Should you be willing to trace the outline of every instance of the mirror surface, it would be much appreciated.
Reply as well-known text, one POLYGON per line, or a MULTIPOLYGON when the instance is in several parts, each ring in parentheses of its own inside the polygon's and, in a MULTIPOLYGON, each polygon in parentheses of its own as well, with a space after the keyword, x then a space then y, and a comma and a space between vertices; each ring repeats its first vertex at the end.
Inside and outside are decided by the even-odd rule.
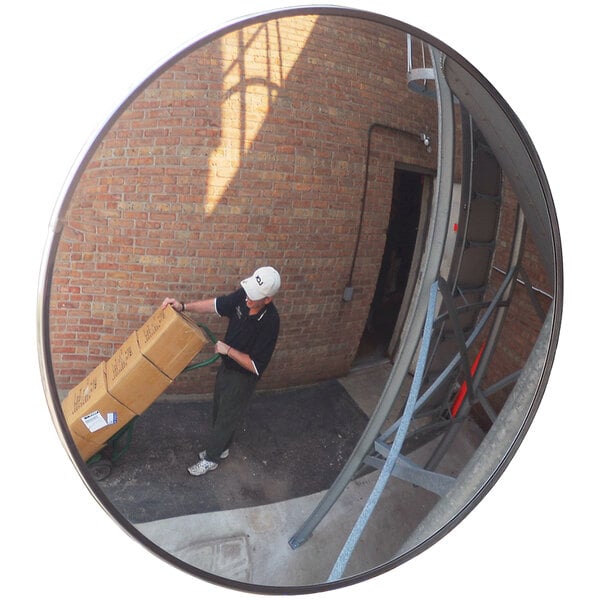
POLYGON ((303 589, 355 581, 405 561, 446 533, 489 488, 514 453, 540 401, 558 333, 562 281, 558 235, 550 196, 533 148, 508 107, 470 65, 440 43, 402 23, 363 12, 313 7, 258 16, 215 32, 175 56, 137 88, 99 133, 67 186, 52 231, 43 286, 43 347, 58 429, 91 491, 118 521, 151 548, 190 572, 236 587, 303 589), (107 393, 112 406, 89 404, 105 376, 94 379, 148 323, 167 296, 186 302, 228 293, 263 263, 279 269, 283 285, 275 300, 282 321, 276 349, 232 444, 230 456, 204 477, 190 477, 187 471, 210 433, 213 389, 219 364, 212 341, 224 336, 228 320, 214 315, 195 316, 210 339, 181 372, 148 376, 147 371, 133 380, 134 407, 107 393), (76 389, 86 415, 62 412, 76 389), (151 401, 141 400, 150 388, 158 390, 151 401))

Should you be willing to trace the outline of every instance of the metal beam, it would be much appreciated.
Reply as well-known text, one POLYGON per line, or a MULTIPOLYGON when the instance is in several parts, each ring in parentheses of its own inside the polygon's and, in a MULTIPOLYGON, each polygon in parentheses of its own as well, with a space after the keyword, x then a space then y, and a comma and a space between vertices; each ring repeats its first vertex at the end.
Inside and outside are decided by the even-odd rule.
MULTIPOLYGON (((473 390, 479 391, 479 387, 487 370, 499 339, 516 282, 516 277, 521 261, 525 241, 526 225, 523 212, 518 209, 509 263, 509 271, 515 273, 515 277, 510 277, 509 282, 502 294, 498 304, 487 340, 485 348, 473 381, 467 380, 470 384, 467 396, 467 401, 460 407, 457 417, 466 416, 477 399, 476 395, 473 390)), ((463 424, 458 419, 445 433, 426 465, 426 469, 435 469, 444 457, 463 424)), ((491 420, 494 421, 494 414, 485 397, 479 396, 479 400, 491 420)), ((468 375, 468 365, 466 371, 468 375)))
POLYGON ((288 542, 294 550, 306 541, 346 488, 370 451, 395 401, 421 341, 430 288, 437 279, 445 245, 451 204, 454 158, 454 110, 452 93, 446 83, 442 72, 443 54, 436 49, 430 48, 437 81, 438 131, 438 170, 425 255, 423 259, 420 276, 414 294, 401 346, 391 374, 374 411, 360 439, 340 473, 311 515, 288 542))
POLYGON ((548 359, 556 342, 556 329, 558 325, 554 303, 548 312, 546 319, 531 353, 499 416, 486 436, 458 477, 455 484, 447 494, 441 498, 432 510, 400 547, 394 558, 398 558, 411 552, 422 549, 457 525, 460 520, 485 494, 495 482, 516 451, 534 416, 540 399, 540 392, 549 373, 550 365, 548 359))
POLYGON ((432 333, 438 286, 436 281, 430 287, 426 319, 422 334, 422 342, 419 353, 414 377, 411 388, 399 426, 387 457, 384 462, 378 478, 372 491, 364 506, 362 511, 347 539, 332 570, 328 581, 334 581, 342 577, 350 557, 380 498, 390 477, 397 466, 400 453, 411 420, 412 420, 419 392, 426 369, 426 365, 432 333))

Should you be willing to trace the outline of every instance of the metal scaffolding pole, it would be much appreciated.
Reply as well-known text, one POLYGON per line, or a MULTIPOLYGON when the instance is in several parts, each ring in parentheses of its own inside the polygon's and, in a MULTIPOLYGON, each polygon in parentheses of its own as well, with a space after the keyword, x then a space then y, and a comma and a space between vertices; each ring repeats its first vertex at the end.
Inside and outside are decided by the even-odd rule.
MULTIPOLYGON (((464 342, 464 346, 467 350, 472 346, 493 316, 502 306, 502 300, 515 279, 517 270, 515 265, 507 274, 491 302, 474 329, 464 342)), ((444 369, 418 399, 416 405, 416 411, 429 400, 445 383, 448 378, 453 374, 463 358, 463 353, 457 352, 449 361, 444 369)), ((399 422, 397 421, 386 430, 375 442, 375 448, 381 455, 386 453, 386 440, 395 434, 399 422)), ((440 488, 439 482, 434 482, 435 487, 429 486, 423 481, 417 481, 412 476, 416 469, 412 470, 411 477, 401 477, 420 485, 437 493, 440 488)), ((366 457, 365 462, 370 465, 379 468, 381 463, 371 457, 366 457)), ((439 475, 429 471, 429 465, 424 468, 418 468, 422 471, 427 471, 432 477, 439 475)), ((474 390, 478 390, 480 379, 475 380, 474 390)), ((448 487, 444 484, 440 487, 444 490, 448 487)))
POLYGON ((339 555, 328 580, 332 582, 341 578, 354 549, 382 494, 395 466, 407 432, 409 424, 412 419, 425 369, 432 331, 437 294, 438 283, 431 284, 423 336, 416 368, 415 374, 402 419, 401 418, 392 447, 369 498, 365 504, 364 508, 339 555))
POLYGON ((420 342, 427 309, 427 301, 430 286, 438 277, 446 240, 452 195, 454 155, 454 110, 452 93, 445 80, 442 70, 445 56, 436 49, 430 47, 437 83, 436 87, 439 125, 438 148, 438 174, 433 202, 432 214, 420 280, 414 295, 410 314, 407 319, 408 325, 398 357, 378 404, 362 435, 348 460, 333 484, 310 516, 288 542, 294 550, 306 541, 334 504, 350 482, 373 445, 390 410, 394 403, 420 342))
POLYGON ((557 326, 554 304, 549 310, 537 340, 528 359, 499 416, 486 436, 458 477, 450 492, 442 497, 425 519, 421 522, 407 540, 402 543, 394 558, 398 558, 431 542, 438 536, 446 533, 458 523, 461 513, 478 502, 484 495, 500 474, 518 447, 536 411, 536 404, 539 400, 540 381, 549 370, 548 357, 552 349, 553 331, 557 326))
POLYGON ((510 258, 510 267, 509 272, 516 274, 508 280, 508 284, 503 292, 499 302, 479 365, 473 381, 468 376, 468 365, 465 371, 468 384, 468 388, 466 400, 459 409, 456 419, 447 430, 426 465, 426 469, 435 469, 443 458, 460 430, 463 420, 476 402, 478 397, 492 420, 494 415, 490 414, 491 408, 487 406, 487 399, 480 394, 479 388, 497 345, 506 316, 509 304, 516 282, 516 276, 520 265, 525 242, 526 224, 523 212, 518 209, 510 258))

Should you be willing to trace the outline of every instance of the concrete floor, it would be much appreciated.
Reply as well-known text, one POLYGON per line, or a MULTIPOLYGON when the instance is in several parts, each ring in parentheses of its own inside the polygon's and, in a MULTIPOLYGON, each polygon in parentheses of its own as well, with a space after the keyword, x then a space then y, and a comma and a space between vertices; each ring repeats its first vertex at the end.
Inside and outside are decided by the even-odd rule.
MULTIPOLYGON (((174 557, 199 570, 224 578, 236 588, 238 584, 269 588, 302 588, 326 582, 333 566, 380 473, 374 471, 352 481, 308 540, 298 548, 292 549, 288 542, 316 507, 325 492, 252 508, 196 514, 138 524, 137 529, 146 538, 174 557)), ((344 577, 359 575, 390 561, 439 499, 436 495, 392 476, 348 563, 344 577)), ((353 371, 339 381, 366 414, 370 415, 392 370, 389 362, 353 371)), ((475 424, 467 422, 437 471, 456 477, 479 443, 482 433, 475 424)), ((427 453, 429 449, 425 447, 410 457, 419 462, 418 453, 427 453)))

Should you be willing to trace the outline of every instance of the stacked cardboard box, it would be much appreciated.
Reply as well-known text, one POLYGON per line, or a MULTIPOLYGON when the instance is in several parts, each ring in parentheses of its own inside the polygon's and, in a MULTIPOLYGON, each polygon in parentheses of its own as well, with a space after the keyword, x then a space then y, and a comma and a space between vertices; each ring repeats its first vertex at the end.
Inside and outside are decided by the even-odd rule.
POLYGON ((136 331, 134 332, 113 355, 106 363, 106 376, 108 392, 121 403, 138 415, 142 414, 148 407, 173 382, 161 370, 144 356, 140 349, 136 331))
POLYGON ((79 384, 73 388, 62 403, 63 413, 75 443, 83 459, 87 460, 102 448, 110 437, 130 421, 136 415, 131 410, 117 401, 109 392, 107 388, 105 369, 106 363, 103 361, 79 384))
POLYGON ((140 329, 132 333, 109 359, 100 363, 83 381, 72 389, 62 403, 63 413, 74 441, 83 459, 87 460, 102 449, 112 436, 136 416, 142 414, 166 389, 208 342, 207 336, 202 329, 186 316, 176 312, 171 306, 157 310, 140 329))
POLYGON ((179 375, 196 355, 209 341, 204 331, 191 319, 184 313, 178 313, 170 306, 164 309, 158 309, 137 332, 138 341, 142 354, 171 379, 179 375))

